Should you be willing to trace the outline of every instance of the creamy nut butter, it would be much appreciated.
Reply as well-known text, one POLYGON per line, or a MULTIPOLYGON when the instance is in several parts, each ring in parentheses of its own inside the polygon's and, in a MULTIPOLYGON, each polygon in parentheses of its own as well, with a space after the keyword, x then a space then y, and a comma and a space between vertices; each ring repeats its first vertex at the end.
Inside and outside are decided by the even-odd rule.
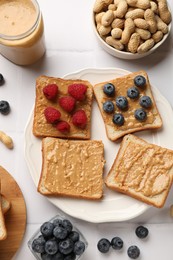
POLYGON ((146 143, 145 145, 138 143, 129 142, 116 168, 115 180, 120 186, 125 187, 132 188, 138 192, 140 192, 146 196, 150 197, 154 197, 156 195, 160 194, 166 190, 169 186, 172 181, 172 177, 170 176, 169 172, 173 165, 173 151, 154 145, 146 143))
POLYGON ((44 28, 43 21, 39 6, 36 0, 0 0, 0 53, 5 57, 14 63, 20 65, 27 65, 31 64, 35 62, 42 57, 45 52, 44 32, 44 28))

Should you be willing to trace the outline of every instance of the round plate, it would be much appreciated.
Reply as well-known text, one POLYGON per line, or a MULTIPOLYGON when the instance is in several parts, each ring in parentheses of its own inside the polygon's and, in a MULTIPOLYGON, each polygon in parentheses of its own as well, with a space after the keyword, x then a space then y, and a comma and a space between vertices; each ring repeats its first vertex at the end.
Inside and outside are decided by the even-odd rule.
POLYGON ((4 216, 7 230, 7 237, 4 241, 0 241, 0 259, 7 260, 11 260, 17 251, 20 246, 21 243, 25 232, 26 224, 26 208, 24 198, 22 193, 18 185, 14 179, 5 169, 0 166, 1 189, 1 193, 9 200, 11 204, 11 208, 8 211, 4 216))
MULTIPOLYGON (((71 216, 95 223, 108 222, 123 221, 128 220, 140 215, 147 210, 149 206, 128 196, 116 192, 104 187, 104 195, 102 200, 98 201, 92 201, 58 197, 54 197, 48 198, 52 203, 71 216)), ((168 148, 173 149, 173 141, 172 137, 173 129, 173 119, 171 107, 167 101, 156 88, 152 87, 153 92, 158 108, 163 120, 164 129, 157 131, 145 131, 137 133, 136 134, 147 141, 168 148)), ((42 162, 41 145, 41 139, 37 138, 32 134, 33 116, 33 111, 32 109, 25 131, 25 157, 32 177, 36 186, 38 185, 39 178, 41 171, 42 162)), ((106 164, 104 173, 107 174, 116 156, 120 144, 112 142, 107 138, 105 129, 101 114, 95 100, 94 99, 92 110, 91 135, 91 139, 102 140, 104 144, 106 164)), ((94 84, 104 81, 107 81, 120 76, 126 75, 131 72, 116 68, 107 68, 105 69, 86 69, 63 76, 66 79, 77 79, 87 80, 94 84)))

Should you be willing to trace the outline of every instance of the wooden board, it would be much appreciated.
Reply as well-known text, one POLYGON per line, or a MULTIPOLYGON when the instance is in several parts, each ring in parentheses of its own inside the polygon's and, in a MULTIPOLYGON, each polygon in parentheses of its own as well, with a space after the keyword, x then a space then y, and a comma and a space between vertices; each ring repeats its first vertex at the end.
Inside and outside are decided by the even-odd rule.
POLYGON ((9 211, 5 214, 5 220, 7 231, 7 236, 6 240, 0 241, 0 259, 5 260, 11 260, 14 255, 17 251, 22 241, 26 226, 26 208, 24 198, 22 193, 18 185, 14 179, 4 168, 0 166, 1 189, 1 193, 5 195, 7 199, 11 202, 11 207, 9 211))

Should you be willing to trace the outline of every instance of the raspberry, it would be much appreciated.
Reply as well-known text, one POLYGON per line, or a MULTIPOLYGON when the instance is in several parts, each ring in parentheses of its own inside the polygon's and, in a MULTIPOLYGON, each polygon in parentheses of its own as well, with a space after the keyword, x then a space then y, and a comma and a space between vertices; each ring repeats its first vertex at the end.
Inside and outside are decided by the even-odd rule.
POLYGON ((56 109, 52 107, 48 107, 44 110, 44 114, 48 123, 52 123, 52 124, 57 122, 61 116, 61 113, 56 109))
POLYGON ((55 84, 50 84, 48 85, 43 88, 43 92, 45 96, 48 100, 51 100, 55 99, 56 95, 57 97, 58 90, 58 86, 55 84))
POLYGON ((64 110, 68 112, 72 112, 73 108, 74 110, 75 104, 76 102, 74 98, 69 96, 65 96, 67 97, 62 97, 59 99, 59 103, 60 105, 64 110))
POLYGON ((85 111, 83 110, 79 110, 75 112, 72 117, 72 123, 76 126, 82 129, 84 129, 86 126, 87 121, 87 117, 85 111))
POLYGON ((69 85, 68 88, 68 93, 77 100, 80 101, 84 100, 85 98, 85 94, 87 90, 87 89, 86 85, 82 84, 71 84, 73 85, 69 85))
POLYGON ((70 130, 70 125, 65 121, 59 121, 56 126, 57 130, 58 130, 63 133, 65 132, 69 132, 70 130))

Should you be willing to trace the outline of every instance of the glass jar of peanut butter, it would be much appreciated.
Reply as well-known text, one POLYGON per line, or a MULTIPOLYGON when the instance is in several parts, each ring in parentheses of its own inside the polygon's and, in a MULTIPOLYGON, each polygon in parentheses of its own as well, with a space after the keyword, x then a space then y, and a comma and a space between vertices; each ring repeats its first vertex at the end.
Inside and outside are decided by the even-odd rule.
POLYGON ((16 64, 21 65, 27 65, 32 64, 38 60, 44 55, 45 51, 44 28, 43 20, 41 12, 37 0, 0 0, 0 53, 9 60, 16 64))

